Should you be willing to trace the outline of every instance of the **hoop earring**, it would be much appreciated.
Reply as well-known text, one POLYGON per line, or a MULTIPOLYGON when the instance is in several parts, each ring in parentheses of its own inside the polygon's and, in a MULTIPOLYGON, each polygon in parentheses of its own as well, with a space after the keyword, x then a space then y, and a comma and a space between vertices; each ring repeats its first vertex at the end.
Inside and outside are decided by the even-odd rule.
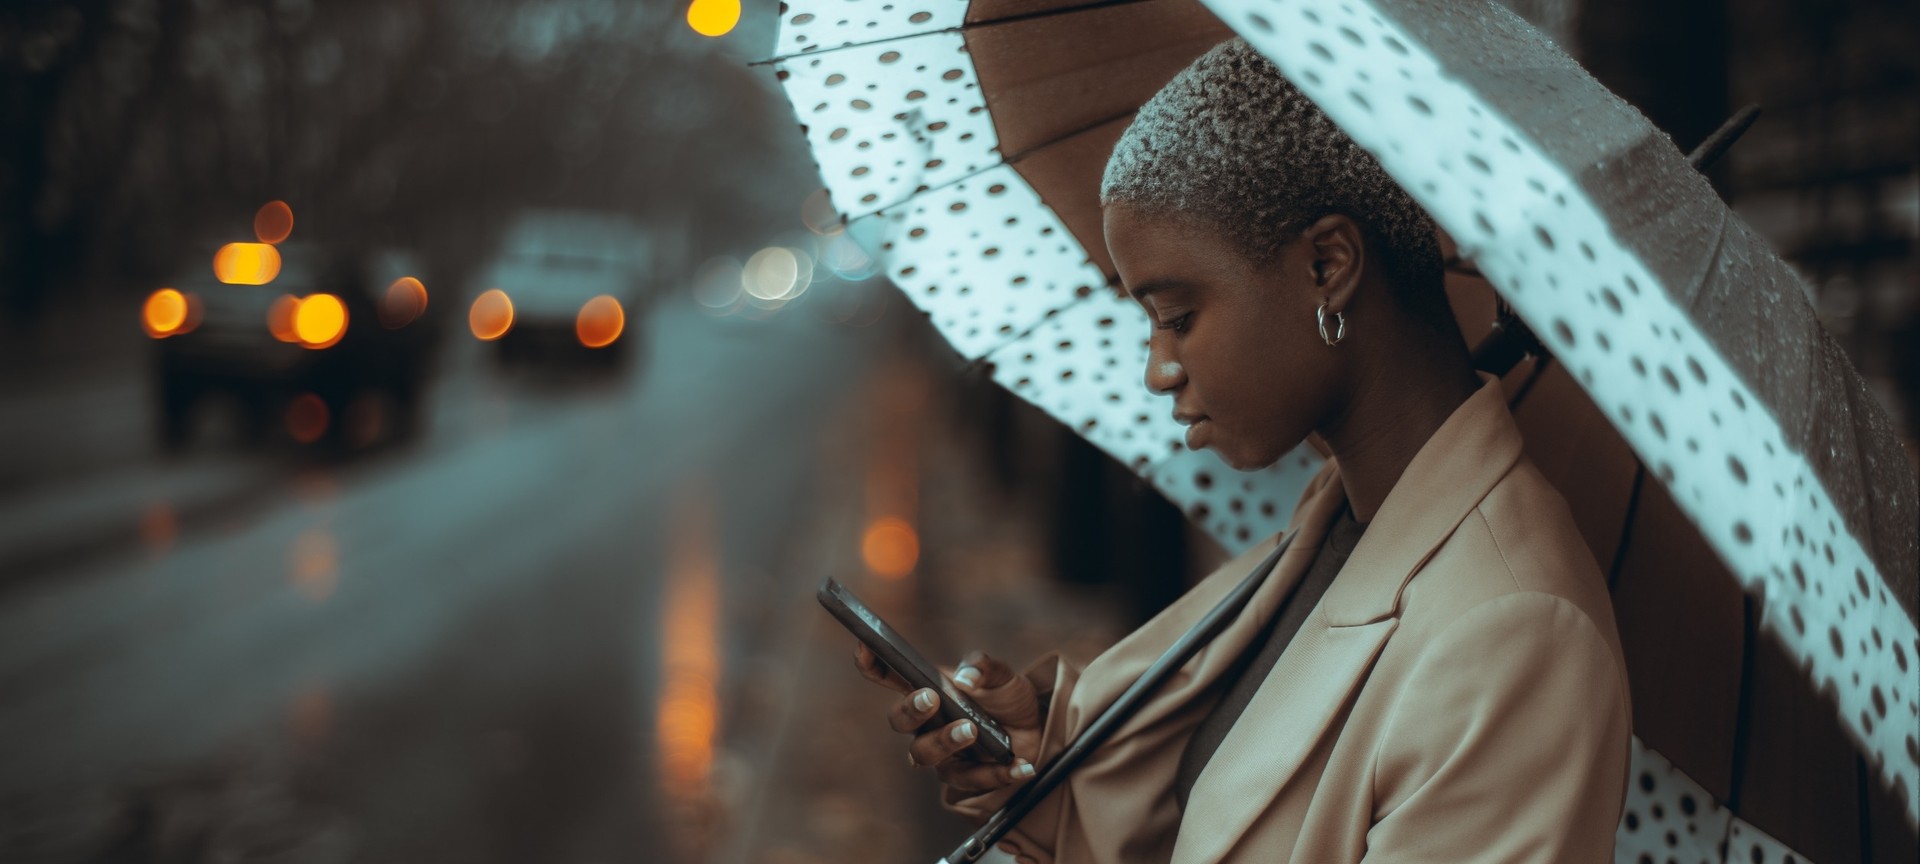
POLYGON ((1337 322, 1336 333, 1333 337, 1329 338, 1325 325, 1324 317, 1327 303, 1323 302, 1316 311, 1318 333, 1328 346, 1334 346, 1345 337, 1345 322, 1343 313, 1335 312, 1337 322))

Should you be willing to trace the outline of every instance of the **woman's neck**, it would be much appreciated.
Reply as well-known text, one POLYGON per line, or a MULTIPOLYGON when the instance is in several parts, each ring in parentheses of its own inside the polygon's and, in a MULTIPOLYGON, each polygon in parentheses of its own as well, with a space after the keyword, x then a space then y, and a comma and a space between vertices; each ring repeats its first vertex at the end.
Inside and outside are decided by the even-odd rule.
POLYGON ((1468 358, 1455 346, 1429 346, 1429 350, 1381 351, 1362 367, 1350 400, 1318 431, 1339 464, 1341 477, 1355 520, 1369 523, 1416 454, 1453 412, 1482 385, 1468 358))

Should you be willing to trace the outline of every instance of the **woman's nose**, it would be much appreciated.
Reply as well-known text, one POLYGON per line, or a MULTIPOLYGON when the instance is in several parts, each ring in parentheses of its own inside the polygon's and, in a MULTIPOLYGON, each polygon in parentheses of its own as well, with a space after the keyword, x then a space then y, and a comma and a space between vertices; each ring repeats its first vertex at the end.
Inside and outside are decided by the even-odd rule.
POLYGON ((1145 379, 1146 385, 1150 391, 1161 394, 1171 394, 1186 381, 1184 370, 1178 361, 1167 356, 1157 349, 1152 349, 1149 354, 1145 379))

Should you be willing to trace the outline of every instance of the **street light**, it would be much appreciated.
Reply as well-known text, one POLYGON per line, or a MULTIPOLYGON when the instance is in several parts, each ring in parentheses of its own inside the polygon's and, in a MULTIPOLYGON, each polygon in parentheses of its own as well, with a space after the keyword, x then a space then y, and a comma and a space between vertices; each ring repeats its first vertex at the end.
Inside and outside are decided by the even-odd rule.
POLYGON ((687 20, 690 27, 703 36, 716 37, 725 35, 736 26, 741 16, 741 5, 739 0, 693 0, 687 11, 687 20))

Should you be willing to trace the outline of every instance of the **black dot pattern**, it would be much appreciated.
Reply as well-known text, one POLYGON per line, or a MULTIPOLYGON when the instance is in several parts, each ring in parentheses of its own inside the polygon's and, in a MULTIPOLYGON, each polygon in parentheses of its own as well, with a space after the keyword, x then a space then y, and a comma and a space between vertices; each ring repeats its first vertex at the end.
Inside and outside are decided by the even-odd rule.
MULTIPOLYGON (((1049 316, 1099 294, 1113 298, 1104 275, 1035 192, 1010 166, 999 166, 953 184, 921 193, 901 204, 848 222, 848 235, 887 266, 887 275, 932 321, 958 352, 970 358, 981 358, 1041 325, 1049 316)), ((1103 316, 1127 316, 1105 333, 1074 332, 1075 349, 1058 350, 1060 328, 1051 328, 1044 355, 1073 362, 1078 373, 1093 372, 1107 357, 1079 357, 1080 349, 1099 346, 1098 338, 1142 340, 1149 333, 1146 316, 1135 303, 1125 310, 1117 300, 1103 316)), ((1127 389, 1144 391, 1144 351, 1140 351, 1131 376, 1109 375, 1117 388, 1125 377, 1127 389)), ((1161 404, 1155 414, 1169 414, 1170 408, 1161 404)), ((1082 418, 1061 418, 1073 423, 1082 418)))
MULTIPOLYGON (((1765 599, 1764 625, 1786 641, 1813 682, 1832 682, 1841 717, 1885 786, 1901 792, 1910 819, 1920 818, 1920 760, 1909 756, 1907 742, 1920 739, 1920 689, 1894 653, 1920 654, 1920 635, 1855 534, 1831 517, 1837 512, 1805 453, 1795 450, 1780 421, 1675 298, 1692 286, 1670 286, 1619 236, 1571 171, 1536 141, 1536 134, 1593 135, 1571 125, 1583 112, 1564 111, 1565 128, 1523 126, 1445 66, 1396 17, 1443 32, 1447 22, 1440 6, 1370 2, 1315 4, 1297 0, 1210 0, 1207 6, 1266 55, 1428 210, 1584 387, 1632 447, 1746 588, 1765 599)), ((1727 230, 1748 231, 1734 216, 1727 230)))
POLYGON ((1103 289, 1092 292, 1037 324, 1022 324, 1033 329, 1028 335, 989 354, 995 380, 1076 430, 1122 463, 1132 466, 1157 463, 1172 453, 1184 430, 1171 419, 1171 401, 1148 390, 1144 383, 1147 319, 1138 306, 1103 289))
POLYGON ((1726 837, 1733 814, 1716 804, 1704 789, 1635 737, 1633 744, 1628 790, 1616 836, 1615 861, 1642 861, 1720 862, 1719 845, 1726 837))
POLYGON ((1737 862, 1760 862, 1764 864, 1812 864, 1806 856, 1799 854, 1755 826, 1735 817, 1732 821, 1728 838, 1726 861, 1730 864, 1737 862))
MULTIPOLYGON (((999 145, 961 33, 936 33, 914 39, 842 49, 817 56, 790 57, 779 65, 778 75, 792 103, 836 208, 850 219, 904 202, 922 189, 936 189, 1000 163, 999 145)), ((788 17, 782 29, 806 32, 832 17, 824 14, 799 27, 791 24, 788 17)), ((879 8, 874 4, 847 4, 848 13, 864 7, 879 8)))
MULTIPOLYGON (((954 0, 917 0, 917 2, 821 3, 782 4, 783 16, 775 49, 781 55, 802 54, 932 32, 960 26, 964 21, 968 3, 954 0)), ((875 46, 883 51, 891 46, 875 46)))
POLYGON ((1614 862, 1695 862, 1706 863, 1761 861, 1770 864, 1809 864, 1808 860, 1724 808, 1706 790, 1637 738, 1633 742, 1628 791, 1615 839, 1614 862))
POLYGON ((1235 471, 1211 451, 1177 450, 1150 467, 1145 478, 1230 551, 1240 551, 1284 529, 1293 516, 1293 504, 1325 462, 1310 446, 1303 444, 1269 467, 1255 472, 1235 471))

